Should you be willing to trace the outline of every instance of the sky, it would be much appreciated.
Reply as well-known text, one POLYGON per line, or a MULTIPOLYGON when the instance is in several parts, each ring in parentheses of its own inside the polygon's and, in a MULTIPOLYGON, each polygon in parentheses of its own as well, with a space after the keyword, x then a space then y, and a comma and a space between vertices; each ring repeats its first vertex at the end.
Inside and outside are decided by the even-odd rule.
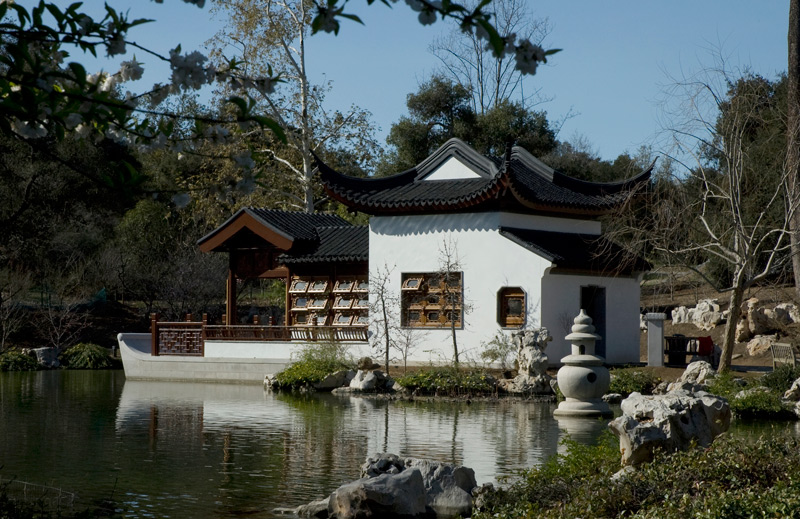
MULTIPOLYGON (((721 55, 731 70, 750 70, 771 79, 787 69, 787 39, 789 0, 674 0, 666 1, 618 0, 604 3, 595 0, 529 0, 535 18, 548 18, 551 28, 543 47, 564 49, 526 80, 526 90, 541 89, 542 95, 553 99, 535 108, 546 111, 551 122, 572 114, 564 123, 558 136, 561 141, 584 137, 602 158, 612 159, 624 152, 634 153, 640 145, 657 144, 663 122, 664 89, 681 78, 714 66, 721 55)), ((389 8, 378 2, 368 7, 365 0, 351 0, 347 11, 359 14, 365 25, 343 20, 339 35, 319 34, 309 39, 307 64, 313 81, 333 80, 333 89, 326 98, 328 108, 346 109, 353 104, 370 111, 379 130, 378 139, 383 145, 392 123, 407 113, 405 99, 439 68, 438 59, 427 50, 437 36, 450 32, 452 26, 440 20, 432 26, 421 26, 414 12, 401 1, 389 8)), ((203 9, 177 0, 166 0, 161 4, 145 0, 106 0, 118 10, 128 10, 132 18, 151 18, 156 21, 133 29, 130 39, 165 54, 180 43, 184 52, 196 49, 204 51, 204 44, 225 22, 211 16, 208 5, 203 9)), ((145 63, 146 76, 139 82, 143 88, 169 79, 169 69, 137 51, 137 58, 145 63)), ((85 0, 86 7, 101 8, 99 0, 85 0)), ((113 63, 103 62, 94 66, 114 69, 113 63)), ((34 0, 17 0, 24 4, 34 0)))

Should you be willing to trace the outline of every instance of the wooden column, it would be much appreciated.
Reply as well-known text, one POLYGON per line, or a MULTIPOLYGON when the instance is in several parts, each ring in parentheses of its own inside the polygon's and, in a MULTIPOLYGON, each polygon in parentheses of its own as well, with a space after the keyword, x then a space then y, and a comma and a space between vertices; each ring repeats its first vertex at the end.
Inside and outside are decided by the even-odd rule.
POLYGON ((237 301, 236 284, 236 277, 232 269, 229 269, 228 277, 226 287, 226 324, 229 326, 236 324, 237 320, 236 318, 237 312, 236 299, 237 301))
POLYGON ((287 269, 286 285, 285 292, 285 299, 284 326, 290 326, 290 317, 291 301, 289 292, 292 278, 291 271, 290 269, 287 269))

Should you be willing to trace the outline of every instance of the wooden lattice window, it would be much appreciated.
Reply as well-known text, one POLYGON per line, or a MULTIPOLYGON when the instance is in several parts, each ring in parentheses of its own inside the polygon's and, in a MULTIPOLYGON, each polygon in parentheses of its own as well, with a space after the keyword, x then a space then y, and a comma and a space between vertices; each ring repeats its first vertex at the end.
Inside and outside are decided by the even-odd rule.
POLYGON ((439 273, 419 273, 402 275, 402 325, 409 327, 419 327, 448 328, 453 325, 462 327, 463 312, 462 303, 463 297, 462 272, 451 272, 446 275, 439 273))
POLYGON ((504 287, 498 291, 498 324, 503 327, 510 328, 519 328, 523 326, 525 322, 526 315, 525 292, 519 287, 504 287))

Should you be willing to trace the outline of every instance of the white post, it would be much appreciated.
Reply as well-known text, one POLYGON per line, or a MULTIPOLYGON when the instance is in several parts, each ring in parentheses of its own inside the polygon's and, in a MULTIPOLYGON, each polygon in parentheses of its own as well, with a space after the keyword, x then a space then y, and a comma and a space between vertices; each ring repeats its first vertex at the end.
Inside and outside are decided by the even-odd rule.
POLYGON ((647 346, 648 360, 647 365, 653 367, 662 367, 664 363, 664 322, 667 318, 665 313, 647 313, 645 319, 647 322, 647 346))

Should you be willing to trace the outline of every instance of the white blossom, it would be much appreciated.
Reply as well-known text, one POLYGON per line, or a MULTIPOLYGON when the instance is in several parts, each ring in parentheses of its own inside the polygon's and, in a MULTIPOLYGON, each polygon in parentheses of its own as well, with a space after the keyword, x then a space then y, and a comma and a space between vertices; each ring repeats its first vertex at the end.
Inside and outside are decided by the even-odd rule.
POLYGON ((238 166, 247 170, 254 168, 256 164, 251 155, 251 153, 249 150, 237 154, 232 157, 238 166))
POLYGON ((436 22, 437 17, 435 12, 431 10, 424 10, 419 13, 418 17, 419 21, 422 25, 430 25, 436 22))
POLYGON ((83 117, 78 113, 73 112, 68 115, 63 119, 65 127, 69 130, 76 128, 83 121, 83 117))
POLYGON ((85 139, 91 135, 92 127, 87 124, 83 123, 78 125, 75 129, 75 134, 80 138, 85 139))
POLYGON ((155 107, 162 103, 171 92, 171 90, 168 86, 157 83, 153 85, 152 89, 149 94, 150 102, 151 107, 155 107))
POLYGON ((12 122, 11 126, 13 131, 18 135, 26 139, 40 138, 47 135, 47 129, 42 125, 35 122, 33 123, 25 121, 21 121, 15 118, 12 122))
POLYGON ((133 81, 137 80, 141 78, 143 73, 143 68, 139 62, 135 59, 128 61, 123 61, 120 66, 119 74, 122 81, 133 81))
POLYGON ((336 11, 333 9, 327 9, 321 8, 319 13, 323 15, 323 20, 320 26, 320 30, 324 32, 331 33, 335 32, 339 26, 338 22, 335 19, 336 11))
POLYGON ((121 33, 115 33, 112 37, 106 44, 107 55, 112 56, 121 54, 125 54, 126 50, 126 41, 121 33))
POLYGON ((211 66, 206 67, 204 64, 208 58, 196 50, 185 55, 180 55, 174 48, 170 53, 170 62, 172 70, 172 83, 177 87, 185 89, 198 89, 215 79, 215 69, 211 66))
POLYGON ((532 44, 530 41, 526 40, 520 43, 516 48, 516 52, 515 56, 516 64, 515 68, 525 74, 535 74, 539 62, 544 61, 545 57, 544 51, 540 46, 532 44))

